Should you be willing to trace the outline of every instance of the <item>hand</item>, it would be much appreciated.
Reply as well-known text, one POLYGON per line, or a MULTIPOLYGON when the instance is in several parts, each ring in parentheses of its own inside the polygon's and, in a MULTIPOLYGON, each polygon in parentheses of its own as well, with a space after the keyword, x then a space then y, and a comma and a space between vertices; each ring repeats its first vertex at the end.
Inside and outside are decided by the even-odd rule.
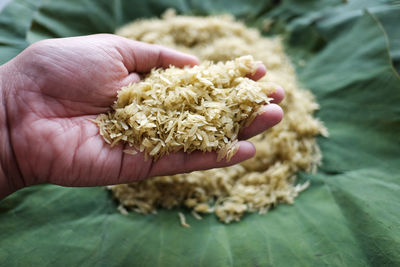
MULTIPOLYGON (((153 176, 180 173, 231 165, 252 157, 255 152, 254 146, 246 141, 240 141, 240 149, 229 162, 216 161, 217 153, 208 153, 196 152, 189 154, 180 152, 163 157, 156 162, 149 160, 145 161, 143 152, 132 156, 122 152, 125 147, 121 144, 112 148, 103 141, 95 124, 88 120, 96 118, 97 114, 108 111, 116 98, 117 90, 124 86, 140 80, 138 73, 147 73, 154 67, 167 67, 171 64, 179 67, 198 64, 198 58, 156 45, 151 45, 130 40, 119 36, 102 34, 92 36, 45 40, 32 45, 11 61, 0 67, 0 75, 3 94, 3 103, 8 129, 0 131, 8 131, 9 144, 8 155, 1 155, 2 166, 8 162, 15 162, 15 168, 9 167, 5 171, 5 176, 11 186, 3 196, 21 187, 45 182, 67 186, 88 186, 124 183, 153 176)), ((263 131, 279 122, 282 117, 282 110, 278 105, 272 104, 265 107, 265 112, 257 117, 252 124, 241 132, 240 138, 246 139, 263 131)), ((261 66, 251 78, 259 80, 265 73, 265 67, 261 66)), ((278 103, 283 97, 283 90, 279 89, 273 96, 278 103)))

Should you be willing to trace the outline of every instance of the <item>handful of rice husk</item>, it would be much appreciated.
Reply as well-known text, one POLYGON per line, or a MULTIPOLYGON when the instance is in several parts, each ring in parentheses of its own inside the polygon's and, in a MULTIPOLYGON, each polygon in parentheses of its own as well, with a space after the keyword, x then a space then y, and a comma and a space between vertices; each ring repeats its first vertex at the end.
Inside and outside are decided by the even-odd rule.
MULTIPOLYGON (((156 177, 127 184, 110 186, 113 195, 120 203, 120 210, 144 213, 155 213, 160 208, 185 207, 191 211, 194 218, 201 219, 201 214, 213 213, 224 223, 239 221, 246 212, 255 212, 262 214, 281 203, 292 204, 299 193, 307 188, 309 182, 296 183, 296 173, 300 171, 314 172, 321 160, 321 154, 315 136, 328 134, 324 125, 312 115, 319 107, 312 94, 298 83, 295 72, 290 60, 285 54, 283 45, 280 37, 263 37, 258 30, 249 28, 229 15, 209 17, 176 16, 173 11, 167 11, 161 19, 146 19, 136 21, 121 28, 116 34, 140 41, 164 45, 188 53, 194 54, 204 61, 226 62, 248 54, 264 63, 268 71, 267 75, 257 82, 260 87, 265 82, 270 84, 277 83, 285 89, 285 98, 280 104, 285 114, 283 120, 277 125, 250 140, 255 146, 257 151, 255 157, 235 166, 170 176, 156 177)), ((213 106, 206 110, 212 112, 213 106)), ((301 65, 307 64, 301 60, 301 65)), ((251 111, 245 114, 255 114, 251 111)), ((269 100, 264 98, 265 103, 269 100)))
POLYGON ((215 64, 208 61, 192 68, 186 67, 182 69, 171 66, 167 69, 153 69, 149 75, 142 81, 123 88, 118 94, 118 99, 113 107, 114 111, 107 114, 100 114, 97 119, 101 134, 107 142, 113 145, 120 141, 124 141, 141 152, 145 151, 149 155, 155 160, 164 155, 181 150, 188 153, 198 150, 203 151, 218 151, 218 160, 225 157, 228 161, 237 151, 237 139, 240 128, 248 125, 257 115, 257 109, 271 100, 267 95, 275 90, 275 85, 268 82, 255 82, 245 76, 253 73, 257 70, 258 64, 251 56, 242 56, 234 60, 215 64))

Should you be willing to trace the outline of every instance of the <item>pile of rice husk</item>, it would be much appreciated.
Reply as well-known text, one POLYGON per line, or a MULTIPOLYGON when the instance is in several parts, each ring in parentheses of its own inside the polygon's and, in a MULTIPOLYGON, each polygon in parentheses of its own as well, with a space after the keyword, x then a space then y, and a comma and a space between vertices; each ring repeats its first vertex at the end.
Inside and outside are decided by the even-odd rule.
POLYGON ((310 91, 301 89, 290 61, 285 54, 281 39, 277 37, 269 38, 262 37, 256 29, 247 28, 244 24, 235 21, 232 16, 202 17, 177 16, 172 12, 166 12, 161 19, 140 20, 122 27, 117 34, 143 42, 160 44, 198 56, 201 60, 220 61, 224 62, 241 56, 250 55, 264 63, 268 71, 266 76, 260 80, 280 84, 285 90, 285 99, 280 104, 285 114, 282 123, 251 139, 257 149, 256 156, 240 164, 230 167, 170 176, 156 177, 128 184, 111 186, 112 193, 120 201, 120 211, 132 210, 141 213, 156 212, 157 208, 171 208, 181 206, 188 207, 196 218, 201 218, 199 213, 215 213, 219 220, 226 223, 239 220, 245 212, 258 212, 262 214, 279 203, 291 204, 301 191, 307 187, 308 183, 295 185, 296 171, 314 171, 322 158, 316 140, 317 135, 328 135, 319 119, 313 118, 313 114, 319 107, 310 91))

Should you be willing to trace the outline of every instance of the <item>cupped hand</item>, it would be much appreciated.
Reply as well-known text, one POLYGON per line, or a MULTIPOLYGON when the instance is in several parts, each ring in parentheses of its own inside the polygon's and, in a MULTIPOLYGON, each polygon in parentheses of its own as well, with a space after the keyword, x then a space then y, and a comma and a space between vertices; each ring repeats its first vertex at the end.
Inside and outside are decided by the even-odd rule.
MULTIPOLYGON (((189 154, 179 152, 165 156, 155 162, 146 160, 143 153, 132 155, 123 153, 124 144, 111 147, 103 141, 95 124, 88 119, 95 119, 97 114, 107 112, 115 100, 117 92, 121 87, 140 80, 139 74, 148 72, 155 67, 160 67, 194 65, 199 63, 197 58, 160 46, 133 41, 119 36, 102 34, 89 36, 46 40, 33 44, 12 60, 1 67, 2 88, 12 154, 10 158, 16 162, 16 167, 8 177, 18 177, 24 186, 46 182, 66 186, 88 186, 124 183, 153 176, 172 174, 232 165, 252 157, 256 150, 249 141, 239 141, 240 148, 230 161, 217 161, 217 153, 213 152, 208 153, 196 152, 189 154)), ((257 117, 252 124, 241 132, 240 139, 246 139, 272 127, 282 119, 282 110, 277 104, 264 106, 265 112, 257 117)), ((283 99, 283 90, 279 88, 272 96, 276 104, 283 99)), ((261 66, 251 78, 257 80, 265 74, 265 67, 261 66)))

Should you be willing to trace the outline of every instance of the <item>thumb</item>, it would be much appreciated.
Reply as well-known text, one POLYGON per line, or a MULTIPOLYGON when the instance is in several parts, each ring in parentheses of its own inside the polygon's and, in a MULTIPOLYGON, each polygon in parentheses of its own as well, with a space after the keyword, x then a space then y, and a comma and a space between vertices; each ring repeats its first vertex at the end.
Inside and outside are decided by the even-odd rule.
POLYGON ((122 49, 118 49, 123 59, 124 64, 128 71, 131 72, 145 73, 149 72, 152 68, 157 67, 165 68, 171 65, 178 66, 176 67, 193 66, 199 64, 199 61, 197 57, 174 50, 160 45, 148 44, 132 40, 122 37, 118 37, 123 42, 118 42, 122 47, 122 49))

